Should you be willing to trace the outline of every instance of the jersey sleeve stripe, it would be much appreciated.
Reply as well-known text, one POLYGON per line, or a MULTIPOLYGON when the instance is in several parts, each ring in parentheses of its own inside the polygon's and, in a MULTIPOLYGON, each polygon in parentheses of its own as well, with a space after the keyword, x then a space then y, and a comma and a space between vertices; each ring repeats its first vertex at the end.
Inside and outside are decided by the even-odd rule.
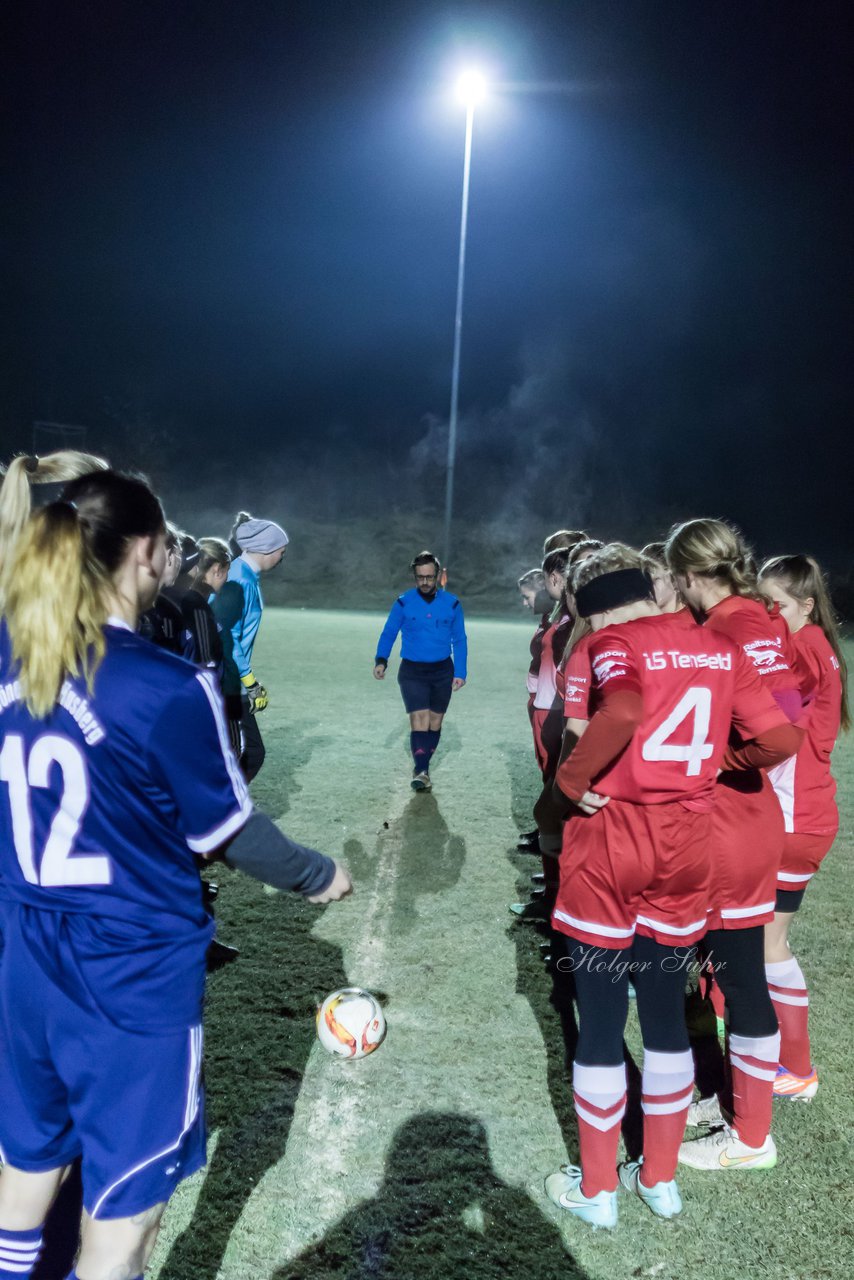
POLYGON ((211 831, 202 836, 196 837, 186 836, 186 843, 192 852, 202 854, 209 852, 218 847, 243 827, 253 811, 252 801, 247 796, 239 811, 231 815, 227 820, 211 831))

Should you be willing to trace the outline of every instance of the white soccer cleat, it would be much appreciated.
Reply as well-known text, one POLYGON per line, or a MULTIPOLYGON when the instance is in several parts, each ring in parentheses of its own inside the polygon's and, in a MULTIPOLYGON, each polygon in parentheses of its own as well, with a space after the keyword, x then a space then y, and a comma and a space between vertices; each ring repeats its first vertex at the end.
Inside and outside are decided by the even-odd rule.
POLYGON ((680 1164, 706 1171, 745 1170, 769 1170, 775 1168, 777 1161, 777 1148, 770 1133, 759 1148, 751 1147, 741 1141, 733 1128, 726 1124, 704 1137, 683 1142, 679 1148, 678 1159, 680 1164))
POLYGON ((727 1123, 721 1111, 719 1100, 715 1093, 709 1097, 701 1098, 690 1104, 686 1122, 688 1126, 719 1127, 727 1123))
POLYGON ((661 1181, 650 1187, 646 1187, 640 1178, 642 1161, 627 1161, 620 1165, 618 1170, 620 1183, 626 1190, 635 1194, 659 1217, 669 1219, 678 1215, 683 1208, 680 1194, 675 1180, 661 1181))
POLYGON ((559 1171, 548 1176, 545 1181, 546 1193, 555 1205, 570 1212, 594 1227, 613 1228, 617 1222, 617 1191, 601 1191, 590 1197, 585 1196, 581 1189, 582 1171, 577 1166, 565 1165, 559 1171))
POLYGON ((426 791, 428 792, 432 790, 432 785, 429 774, 425 771, 415 773, 411 781, 411 788, 415 791, 426 791))

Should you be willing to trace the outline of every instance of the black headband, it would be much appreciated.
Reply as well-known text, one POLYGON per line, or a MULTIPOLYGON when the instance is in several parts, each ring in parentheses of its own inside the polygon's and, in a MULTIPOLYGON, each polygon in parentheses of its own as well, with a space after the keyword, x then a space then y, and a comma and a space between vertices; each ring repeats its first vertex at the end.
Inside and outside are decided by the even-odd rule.
POLYGON ((588 618, 595 614, 603 613, 629 603, 647 599, 654 599, 653 587, 649 576, 639 568, 629 568, 606 573, 592 580, 574 592, 577 611, 581 617, 588 618))

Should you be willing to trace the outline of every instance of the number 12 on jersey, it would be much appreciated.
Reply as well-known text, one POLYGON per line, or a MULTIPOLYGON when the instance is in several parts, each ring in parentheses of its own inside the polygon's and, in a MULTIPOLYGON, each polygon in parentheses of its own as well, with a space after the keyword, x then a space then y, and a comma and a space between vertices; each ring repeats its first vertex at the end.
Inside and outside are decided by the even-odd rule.
POLYGON ((715 747, 708 739, 712 705, 711 691, 707 687, 696 686, 688 689, 669 715, 647 738, 642 747, 642 758, 648 761, 667 761, 687 764, 687 776, 700 775, 703 763, 712 756, 715 747), (676 729, 692 716, 691 738, 687 744, 667 741, 676 733, 676 729))
POLYGON ((69 739, 53 734, 42 734, 33 744, 27 761, 24 738, 16 734, 8 734, 0 751, 0 780, 8 785, 14 845, 22 873, 28 883, 46 888, 105 885, 112 883, 111 859, 104 855, 73 855, 73 847, 89 802, 89 786, 86 762, 78 747, 69 739), (34 838, 31 789, 49 787, 53 766, 59 767, 62 780, 62 791, 38 865, 34 838))

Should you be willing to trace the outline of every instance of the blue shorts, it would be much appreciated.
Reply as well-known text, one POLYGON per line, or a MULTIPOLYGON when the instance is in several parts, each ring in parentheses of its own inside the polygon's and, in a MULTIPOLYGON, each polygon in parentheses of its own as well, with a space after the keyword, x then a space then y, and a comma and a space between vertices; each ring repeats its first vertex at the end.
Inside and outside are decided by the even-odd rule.
POLYGON ((84 1204, 90 1216, 105 1219, 131 1217, 168 1199, 180 1181, 204 1165, 206 1136, 201 1071, 203 1038, 200 1024, 180 1033, 138 1035, 119 1028, 105 1018, 69 999, 35 962, 12 923, 0 967, 0 1159, 24 1172, 41 1172, 64 1166, 81 1156, 84 1204))
POLYGON ((398 681, 407 713, 422 710, 429 710, 435 713, 445 714, 450 703, 454 673, 453 661, 450 657, 440 662, 430 663, 401 660, 398 672, 398 681))

